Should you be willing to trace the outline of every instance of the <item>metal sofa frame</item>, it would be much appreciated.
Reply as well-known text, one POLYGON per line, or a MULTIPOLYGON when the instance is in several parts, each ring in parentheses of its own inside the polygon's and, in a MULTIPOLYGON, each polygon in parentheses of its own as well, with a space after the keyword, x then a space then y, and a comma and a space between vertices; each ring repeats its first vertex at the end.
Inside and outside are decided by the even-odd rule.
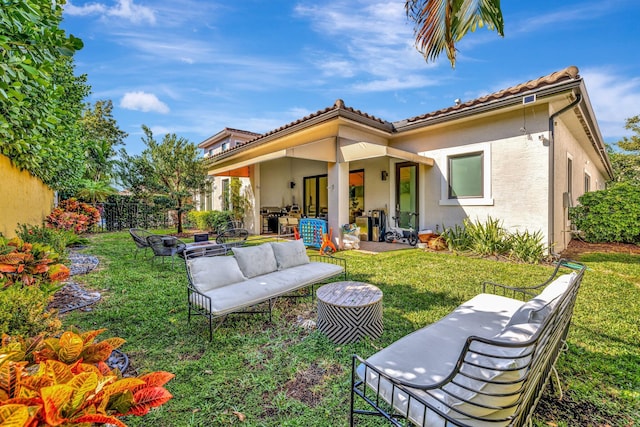
MULTIPOLYGON (((355 415, 371 415, 383 417, 395 426, 417 425, 414 421, 409 419, 412 400, 419 402, 424 409, 422 414, 423 426, 425 426, 429 410, 440 416, 446 426, 500 425, 523 426, 529 421, 553 371, 556 375, 555 364, 560 352, 565 348, 567 335, 577 295, 586 267, 573 261, 561 259, 548 280, 536 286, 523 288, 511 287, 491 282, 484 282, 482 286, 483 292, 524 300, 534 296, 557 277, 561 269, 569 269, 577 272, 577 276, 567 291, 563 293, 549 315, 532 338, 526 342, 514 343, 469 336, 458 358, 453 372, 439 383, 427 387, 399 379, 382 372, 359 356, 355 354, 352 359, 350 423, 353 427, 355 415), (529 349, 521 355, 521 359, 526 373, 517 382, 520 388, 511 395, 517 398, 516 402, 504 407, 491 407, 497 411, 505 409, 514 409, 512 414, 504 418, 496 419, 489 416, 482 417, 466 414, 441 400, 438 401, 449 410, 448 414, 440 410, 421 396, 417 395, 413 390, 421 390, 431 397, 434 389, 440 389, 449 383, 458 385, 454 379, 461 371, 465 365, 469 365, 469 356, 481 354, 471 348, 475 344, 482 343, 499 347, 529 349), (391 388, 391 402, 385 401, 381 396, 381 379, 387 380, 391 388), (406 412, 397 411, 398 404, 392 400, 399 393, 403 393, 408 400, 406 412), (378 375, 377 388, 367 385, 367 379, 371 373, 378 375), (356 409, 356 398, 362 399, 370 409, 356 409), (356 372, 359 366, 364 369, 364 381, 356 372), (453 418, 450 413, 457 413, 459 417, 453 418), (460 421, 460 416, 467 418, 460 421)), ((493 394, 477 391, 490 398, 493 394)), ((461 398, 450 393, 459 403, 461 398)))

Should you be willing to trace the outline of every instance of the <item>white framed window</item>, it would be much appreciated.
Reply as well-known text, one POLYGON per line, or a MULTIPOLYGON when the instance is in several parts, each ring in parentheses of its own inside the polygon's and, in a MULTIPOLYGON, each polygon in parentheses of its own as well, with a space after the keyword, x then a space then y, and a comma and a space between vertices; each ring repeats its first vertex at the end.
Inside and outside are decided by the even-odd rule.
POLYGON ((591 177, 589 173, 585 171, 584 174, 584 193, 591 191, 591 177))
POLYGON ((491 147, 489 143, 463 147, 457 147, 446 151, 446 156, 442 162, 443 173, 442 177, 440 205, 467 205, 472 206, 493 205, 494 203, 491 192, 491 147))
POLYGON ((221 147, 221 151, 225 151, 229 149, 230 148, 230 144, 227 140, 227 142, 222 143, 221 147))

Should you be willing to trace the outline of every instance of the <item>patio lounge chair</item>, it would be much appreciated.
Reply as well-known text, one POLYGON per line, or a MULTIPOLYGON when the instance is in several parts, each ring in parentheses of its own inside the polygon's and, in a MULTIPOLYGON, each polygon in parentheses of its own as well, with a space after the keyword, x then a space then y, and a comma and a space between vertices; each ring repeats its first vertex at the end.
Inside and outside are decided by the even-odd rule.
POLYGON ((162 257, 162 261, 164 264, 164 257, 171 257, 171 265, 173 269, 174 258, 183 252, 186 247, 186 244, 173 236, 159 235, 152 234, 147 237, 147 241, 154 254, 152 261, 157 257, 162 257))
POLYGON ((216 241, 217 244, 223 244, 226 248, 228 252, 231 248, 244 246, 246 242, 249 235, 248 229, 240 228, 232 228, 226 230, 217 236, 216 241))
POLYGON ((129 228, 129 232, 134 241, 136 245, 136 250, 134 253, 134 258, 136 257, 139 250, 143 250, 143 252, 146 252, 146 249, 150 247, 146 237, 153 235, 154 234, 144 229, 134 228, 129 228))

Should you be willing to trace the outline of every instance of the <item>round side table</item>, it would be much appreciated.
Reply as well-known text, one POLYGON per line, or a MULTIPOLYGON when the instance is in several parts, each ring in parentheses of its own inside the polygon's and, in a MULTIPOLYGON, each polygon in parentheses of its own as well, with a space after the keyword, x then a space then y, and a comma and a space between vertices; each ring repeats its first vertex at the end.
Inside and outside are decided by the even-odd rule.
POLYGON ((383 330, 382 305, 382 291, 377 287, 367 283, 348 281, 330 283, 317 289, 318 305, 318 319, 317 328, 336 344, 344 344, 354 342, 366 336, 374 339, 379 337, 383 330))

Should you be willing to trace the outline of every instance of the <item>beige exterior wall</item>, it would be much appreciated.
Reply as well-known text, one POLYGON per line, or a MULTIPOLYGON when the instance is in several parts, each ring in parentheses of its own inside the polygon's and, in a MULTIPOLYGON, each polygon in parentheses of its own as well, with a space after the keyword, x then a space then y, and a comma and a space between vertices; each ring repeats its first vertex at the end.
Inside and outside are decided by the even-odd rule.
POLYGON ((419 181, 421 214, 419 221, 421 229, 434 229, 461 223, 464 218, 484 220, 489 216, 503 221, 503 225, 511 231, 540 231, 546 235, 548 228, 548 147, 540 138, 548 138, 546 106, 540 105, 521 110, 485 119, 470 120, 459 124, 421 132, 393 141, 395 147, 417 152, 435 160, 434 167, 421 167, 419 181), (483 152, 485 164, 483 171, 485 175, 484 199, 470 199, 448 200, 447 190, 448 156, 475 152, 483 152))
POLYGON ((14 167, 6 156, 0 155, 0 177, 2 177, 2 185, 0 185, 0 227, 0 233, 6 237, 14 237, 18 224, 41 225, 46 217, 52 210, 54 203, 54 192, 37 178, 26 171, 21 171, 14 167))
POLYGON ((590 191, 604 189, 607 180, 606 173, 600 160, 593 149, 580 143, 561 116, 555 120, 554 132, 555 138, 555 153, 554 168, 555 172, 554 199, 555 206, 554 219, 554 234, 553 241, 555 242, 554 251, 559 252, 563 250, 569 242, 571 226, 568 216, 568 208, 564 193, 569 191, 568 164, 571 158, 572 170, 571 180, 572 184, 570 206, 576 206, 578 197, 585 193, 585 175, 590 175, 590 191))

